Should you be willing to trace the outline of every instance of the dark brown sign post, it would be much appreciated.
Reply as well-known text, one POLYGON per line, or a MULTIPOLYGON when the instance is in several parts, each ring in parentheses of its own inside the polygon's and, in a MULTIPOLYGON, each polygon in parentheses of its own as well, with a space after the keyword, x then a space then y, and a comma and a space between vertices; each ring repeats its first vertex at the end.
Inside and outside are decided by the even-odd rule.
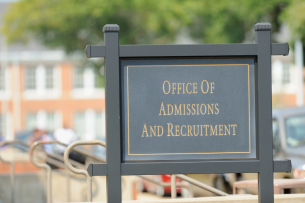
POLYGON ((105 25, 103 29, 105 36, 105 46, 87 46, 85 51, 88 58, 99 57, 105 57, 105 76, 107 164, 89 164, 88 171, 91 176, 107 176, 107 194, 108 202, 121 202, 121 175, 187 174, 220 173, 258 173, 259 189, 259 202, 265 203, 274 202, 273 187, 273 172, 291 172, 291 160, 273 161, 272 128, 271 55, 288 55, 289 51, 288 43, 275 44, 271 42, 271 23, 257 23, 254 27, 257 41, 253 44, 216 44, 194 45, 119 45, 119 25, 105 25))

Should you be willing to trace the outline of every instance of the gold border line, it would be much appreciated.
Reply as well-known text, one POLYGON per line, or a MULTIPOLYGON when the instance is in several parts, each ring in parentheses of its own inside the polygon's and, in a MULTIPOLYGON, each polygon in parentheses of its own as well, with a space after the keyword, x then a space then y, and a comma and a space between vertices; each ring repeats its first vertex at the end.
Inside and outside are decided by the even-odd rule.
POLYGON ((128 128, 128 155, 146 155, 165 154, 215 154, 224 153, 222 154, 229 153, 251 153, 251 148, 250 125, 250 92, 249 73, 249 64, 186 64, 182 65, 131 65, 127 66, 127 102, 128 128), (201 152, 181 153, 150 153, 134 154, 130 154, 129 134, 129 91, 128 74, 128 70, 129 66, 133 67, 140 66, 144 67, 147 66, 220 66, 218 65, 222 66, 243 65, 247 65, 248 67, 248 103, 249 123, 249 151, 235 152, 201 152))

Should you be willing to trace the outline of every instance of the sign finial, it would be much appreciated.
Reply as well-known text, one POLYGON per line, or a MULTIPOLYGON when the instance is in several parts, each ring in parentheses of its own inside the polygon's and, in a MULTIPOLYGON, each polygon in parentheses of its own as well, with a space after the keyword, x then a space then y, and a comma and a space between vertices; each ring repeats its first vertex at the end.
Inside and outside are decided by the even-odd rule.
POLYGON ((257 23, 254 25, 254 29, 255 31, 260 30, 271 30, 272 29, 272 25, 271 24, 267 22, 262 22, 264 23, 257 23))
POLYGON ((119 32, 120 28, 117 24, 106 24, 103 28, 103 32, 119 32))

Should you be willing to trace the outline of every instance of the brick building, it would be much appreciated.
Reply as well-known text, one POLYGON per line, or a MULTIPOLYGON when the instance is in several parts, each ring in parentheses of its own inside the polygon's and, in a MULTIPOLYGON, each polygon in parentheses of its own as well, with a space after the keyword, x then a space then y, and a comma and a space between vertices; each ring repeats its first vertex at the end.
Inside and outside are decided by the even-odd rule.
POLYGON ((6 124, 0 126, 7 126, 1 130, 11 138, 18 131, 32 130, 36 128, 46 129, 50 132, 59 127, 66 126, 73 128, 77 133, 79 139, 92 139, 104 137, 104 88, 97 85, 97 77, 93 68, 77 65, 76 61, 66 60, 64 52, 58 51, 33 52, 27 51, 16 53, 8 53, 8 68, 1 68, 0 76, 2 83, 0 89, 1 109, 7 112, 5 116, 1 116, 1 122, 6 124), (19 56, 17 61, 11 58, 18 58, 14 54, 19 56))
MULTIPOLYGON (((47 130, 51 133, 57 128, 64 126, 70 127, 75 130, 79 139, 104 139, 105 134, 104 127, 104 109, 105 105, 104 94, 104 89, 99 79, 103 76, 89 65, 85 65, 83 58, 84 53, 76 53, 71 56, 67 56, 61 49, 51 50, 31 39, 27 44, 20 44, 6 45, 4 37, 0 35, 0 134, 7 139, 13 139, 16 133, 22 131, 28 131, 38 127, 47 130)), ((3 16, 9 3, 0 3, 0 28, 3 16)))

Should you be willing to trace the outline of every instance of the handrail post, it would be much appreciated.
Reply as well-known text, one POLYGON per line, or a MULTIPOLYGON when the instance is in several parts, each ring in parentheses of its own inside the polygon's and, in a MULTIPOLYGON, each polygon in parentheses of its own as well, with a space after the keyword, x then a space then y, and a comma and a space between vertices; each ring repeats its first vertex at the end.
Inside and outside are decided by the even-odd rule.
POLYGON ((74 142, 67 147, 64 153, 64 162, 68 169, 73 172, 77 174, 83 174, 87 179, 87 200, 88 202, 92 202, 92 178, 87 171, 82 169, 75 169, 69 161, 69 156, 70 152, 75 146, 82 145, 100 145, 106 147, 106 146, 105 142, 98 140, 93 140, 91 141, 78 141, 74 142))
POLYGON ((46 170, 47 176, 47 184, 46 188, 47 198, 47 203, 51 203, 52 201, 52 196, 51 179, 52 179, 51 168, 48 164, 44 163, 42 163, 36 162, 36 161, 33 156, 33 153, 36 147, 44 143, 38 141, 31 145, 29 153, 30 159, 32 163, 36 166, 40 168, 44 168, 46 170))
POLYGON ((67 202, 70 202, 70 173, 67 167, 66 167, 65 171, 66 169, 66 173, 67 187, 67 202))
POLYGON ((15 188, 14 190, 15 186, 14 187, 15 183, 15 165, 13 160, 11 163, 10 179, 11 179, 10 183, 11 181, 11 202, 14 203, 14 194, 15 188))
MULTIPOLYGON (((2 162, 10 164, 10 182, 11 186, 10 199, 11 203, 14 203, 14 190, 15 180, 14 161, 8 160, 6 160, 2 159, 1 154, 0 152, 0 159, 2 162)), ((1 147, 5 145, 10 143, 10 141, 4 141, 0 142, 0 150, 1 148, 1 147)))
POLYGON ((173 175, 172 173, 171 178, 171 198, 174 199, 175 199, 177 195, 176 190, 176 175, 173 175))

